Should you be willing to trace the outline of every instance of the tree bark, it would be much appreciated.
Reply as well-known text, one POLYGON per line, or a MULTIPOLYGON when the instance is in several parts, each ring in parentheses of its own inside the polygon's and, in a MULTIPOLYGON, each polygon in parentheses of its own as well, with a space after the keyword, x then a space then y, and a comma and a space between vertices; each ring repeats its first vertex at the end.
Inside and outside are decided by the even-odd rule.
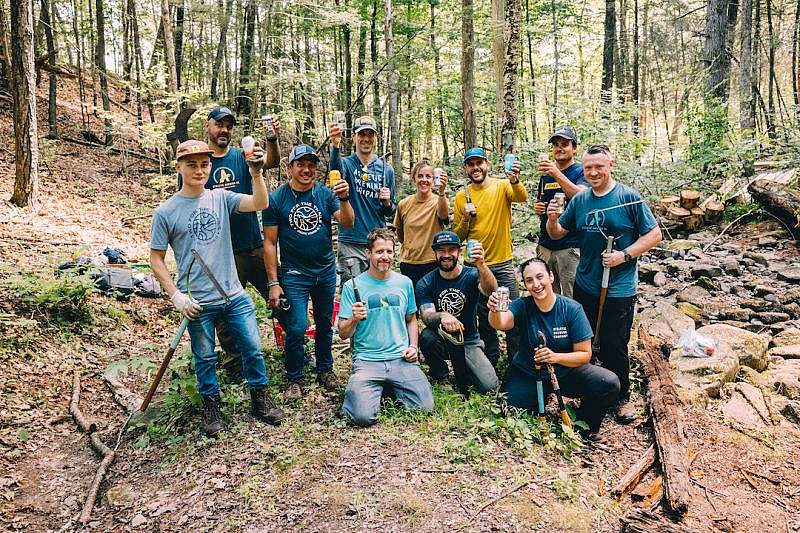
POLYGON ((346 112, 346 121, 348 128, 352 127, 353 118, 352 113, 352 65, 351 42, 351 32, 348 24, 341 25, 342 43, 342 55, 344 71, 343 88, 343 108, 346 112))
POLYGON ((163 39, 164 50, 168 79, 168 88, 172 97, 177 98, 179 89, 178 82, 175 51, 174 44, 174 34, 169 0, 161 0, 161 24, 163 39))
MULTIPOLYGON (((631 75, 632 80, 631 91, 631 95, 634 105, 634 111, 632 117, 632 127, 635 138, 639 138, 639 128, 640 122, 639 118, 640 106, 640 73, 639 64, 640 58, 639 35, 639 5, 638 0, 634 0, 633 40, 632 47, 633 59, 631 75)), ((637 157, 639 154, 637 149, 637 157)))
POLYGON ((211 85, 210 92, 211 99, 215 101, 218 100, 218 90, 219 78, 223 60, 224 51, 226 44, 226 40, 229 23, 233 5, 233 0, 226 0, 224 11, 222 10, 223 0, 218 0, 218 8, 221 14, 220 30, 219 39, 213 64, 211 85))
POLYGON ((354 115, 361 116, 365 114, 364 97, 364 83, 366 64, 366 53, 367 31, 366 25, 361 22, 359 29, 359 35, 358 52, 356 74, 356 91, 357 99, 354 106, 354 115))
MULTIPOLYGON (((379 67, 378 60, 377 17, 378 19, 378 0, 373 0, 370 33, 370 51, 373 73, 378 71, 379 67)), ((380 90, 377 81, 372 82, 372 113, 378 127, 378 146, 385 142, 383 133, 382 110, 380 99, 380 90)))
POLYGON ((8 27, 6 22, 7 18, 5 10, 5 2, 0 2, 0 90, 7 91, 10 89, 12 75, 11 70, 10 45, 8 35, 8 27))
POLYGON ((772 0, 766 0, 767 29, 768 41, 768 97, 767 110, 769 118, 767 122, 768 126, 767 133, 770 139, 775 139, 777 135, 775 120, 775 93, 776 89, 775 76, 775 55, 777 44, 774 33, 772 6, 772 0))
MULTIPOLYGON (((58 138, 57 123, 57 77, 55 69, 48 70, 49 93, 48 100, 48 138, 53 139, 58 138)), ((48 63, 55 68, 57 58, 53 35, 53 18, 50 13, 49 0, 41 0, 40 19, 44 28, 48 55, 48 63)))
POLYGON ((176 19, 174 40, 176 80, 176 83, 179 90, 182 85, 181 76, 182 72, 183 54, 183 41, 185 10, 184 0, 179 0, 176 6, 176 19))
POLYGON ((102 101, 104 113, 104 143, 107 147, 113 144, 112 122, 111 117, 107 71, 106 66, 105 29, 105 17, 103 0, 96 0, 96 17, 97 39, 95 54, 95 63, 99 77, 102 101))
POLYGON ((399 188, 403 178, 402 154, 398 110, 399 91, 398 86, 398 72, 394 54, 393 19, 393 11, 392 0, 385 0, 384 7, 384 25, 386 56, 389 63, 389 123, 391 139, 391 150, 393 154, 392 162, 395 173, 395 187, 399 188))
POLYGON ((795 240, 800 240, 800 192, 790 189, 784 185, 763 179, 757 179, 747 187, 754 200, 763 206, 765 210, 779 219, 789 230, 795 240))
POLYGON ((463 132, 465 149, 477 146, 477 131, 475 119, 474 70, 475 39, 473 25, 474 9, 473 0, 462 0, 462 47, 461 68, 462 90, 463 132))
POLYGON ((536 144, 538 137, 537 108, 536 87, 536 75, 534 71, 532 39, 530 27, 530 13, 529 0, 525 0, 525 9, 526 15, 525 20, 526 24, 526 28, 528 64, 530 76, 530 108, 531 120, 532 142, 536 144))
POLYGON ((616 44, 616 27, 615 0, 605 0, 604 44, 603 45, 603 58, 601 84, 601 101, 607 103, 611 101, 614 78, 614 60, 616 44))
POLYGON ((444 113, 444 100, 441 79, 441 69, 439 49, 436 44, 435 8, 436 2, 431 0, 430 4, 431 26, 430 38, 434 61, 434 74, 436 86, 438 117, 441 139, 443 147, 443 160, 445 165, 449 164, 450 157, 447 136, 447 132, 444 113))
POLYGON ((15 170, 15 184, 11 202, 20 207, 30 206, 35 209, 38 207, 38 192, 39 188, 38 165, 39 154, 37 132, 36 95, 33 44, 33 9, 32 0, 19 0, 11 3, 10 24, 11 71, 12 79, 11 87, 14 116, 15 170))
POLYGON ((551 123, 555 129, 558 118, 558 93, 560 62, 560 55, 558 43, 558 20, 555 0, 551 0, 550 5, 551 9, 553 40, 554 71, 553 80, 553 88, 552 101, 550 105, 551 113, 551 123))
POLYGON ((506 15, 505 11, 506 5, 506 0, 491 0, 492 42, 492 49, 495 89, 495 110, 494 123, 496 135, 493 142, 497 145, 501 145, 501 126, 504 120, 504 109, 505 101, 503 97, 504 89, 505 47, 505 43, 506 15))
POLYGON ((505 53, 503 75, 503 114, 501 126, 501 145, 504 154, 514 153, 517 128, 517 98, 519 82, 520 47, 521 41, 521 0, 506 0, 505 20, 506 20, 504 40, 505 44, 505 53))
POLYGON ((744 135, 752 138, 755 128, 755 104, 753 86, 753 53, 751 36, 753 7, 752 0, 742 0, 741 12, 740 37, 739 84, 739 98, 740 106, 739 115, 740 127, 744 135))
POLYGON ((791 69, 793 96, 793 100, 795 108, 795 121, 800 120, 800 72, 798 72, 798 42, 800 39, 800 0, 797 0, 795 7, 795 14, 792 41, 792 62, 791 69))
POLYGON ((250 82, 251 67, 252 63, 256 18, 256 0, 249 0, 245 7, 244 14, 244 40, 242 44, 240 69, 239 74, 239 86, 236 101, 236 108, 237 112, 245 115, 250 115, 252 108, 252 102, 250 82))

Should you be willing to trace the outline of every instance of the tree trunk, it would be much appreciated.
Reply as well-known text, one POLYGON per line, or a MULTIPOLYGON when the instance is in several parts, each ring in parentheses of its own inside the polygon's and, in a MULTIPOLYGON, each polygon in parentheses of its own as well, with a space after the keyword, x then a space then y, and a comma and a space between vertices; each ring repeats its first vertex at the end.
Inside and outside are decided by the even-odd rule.
POLYGON ((616 27, 615 0, 605 0, 604 44, 603 45, 603 59, 601 83, 601 102, 610 102, 613 87, 614 75, 614 61, 616 42, 616 27))
MULTIPOLYGON (((634 0, 633 41, 633 61, 631 75, 632 82, 631 87, 631 96, 633 101, 634 107, 632 118, 632 128, 635 137, 639 138, 640 85, 640 81, 639 62, 640 58, 639 39, 639 5, 638 0, 634 0)), ((637 148, 637 158, 639 154, 639 150, 637 148)))
POLYGON ((793 96, 793 100, 795 108, 795 121, 800 120, 800 73, 798 70, 798 42, 800 38, 800 0, 797 0, 795 7, 795 14, 793 30, 792 45, 792 62, 791 69, 793 96))
POLYGON ((44 28, 45 35, 48 54, 48 62, 52 68, 48 72, 49 87, 48 108, 48 138, 53 139, 58 138, 57 123, 57 78, 55 68, 57 58, 53 35, 53 18, 50 14, 49 0, 41 0, 41 12, 40 19, 44 28))
POLYGON ((755 105, 752 74, 753 62, 753 53, 751 36, 752 26, 752 0, 742 0, 740 32, 740 56, 739 65, 740 69, 739 76, 740 127, 744 135, 752 138, 755 128, 755 105))
POLYGON ((359 38, 356 77, 356 101, 354 107, 354 115, 361 116, 365 114, 364 97, 364 82, 366 63, 366 53, 367 31, 366 25, 361 22, 359 29, 359 38))
POLYGON ((438 116, 441 139, 443 147, 443 160, 445 165, 449 164, 450 157, 447 137, 447 133, 444 112, 444 99, 442 90, 440 57, 439 50, 436 44, 435 9, 436 1, 430 1, 431 27, 430 38, 434 61, 434 79, 436 84, 438 116))
POLYGON ((503 75, 503 89, 504 111, 501 129, 501 145, 504 154, 515 153, 515 142, 517 130, 517 97, 519 82, 519 69, 521 49, 521 0, 506 0, 505 21, 506 19, 504 42, 505 40, 505 63, 503 75))
POLYGON ((536 88, 536 76, 534 68, 532 49, 532 37, 530 27, 530 15, 529 0, 525 0, 527 49, 528 54, 528 64, 530 76, 530 106, 531 120, 532 142, 536 144, 538 137, 537 109, 536 88))
POLYGON ((748 190, 755 201, 762 205, 766 211, 779 219, 790 232, 794 240, 800 240, 800 192, 778 183, 763 179, 757 179, 748 185, 748 190))
POLYGON ((253 51, 256 20, 256 0, 249 0, 245 7, 244 16, 244 39, 241 52, 241 59, 239 75, 239 87, 236 99, 236 109, 238 113, 245 115, 249 115, 253 107, 251 94, 250 79, 253 51))
POLYGON ((5 2, 0 2, 0 90, 5 91, 9 91, 11 84, 11 70, 10 47, 8 33, 8 27, 6 21, 5 2))
POLYGON ((170 4, 169 0, 161 0, 161 24, 165 57, 168 79, 168 88, 173 98, 178 98, 178 90, 179 90, 177 73, 175 49, 174 46, 174 35, 171 16, 170 4))
POLYGON ((178 89, 182 86, 181 77, 183 58, 183 37, 184 29, 185 9, 184 0, 178 0, 176 7, 176 19, 174 40, 175 58, 176 82, 178 89))
POLYGON ((706 84, 705 89, 707 94, 718 98, 723 101, 727 100, 726 87, 729 82, 729 61, 726 50, 727 34, 727 16, 728 0, 708 0, 705 30, 705 38, 703 54, 703 61, 707 70, 706 84))
POLYGON ((132 24, 133 20, 129 17, 130 5, 133 0, 125 0, 124 5, 124 10, 122 14, 122 20, 123 36, 122 40, 123 50, 122 77, 124 84, 124 96, 123 103, 127 104, 130 103, 131 95, 133 64, 133 53, 131 44, 132 40, 132 24))
POLYGON ((398 71, 394 56, 393 17, 392 0, 385 0, 384 7, 385 20, 384 25, 386 54, 389 65, 389 123, 391 139, 391 149, 393 156, 392 160, 395 173, 395 186, 399 189, 403 179, 403 173, 401 143, 399 124, 398 107, 399 94, 398 85, 398 71))
POLYGON ((474 9, 473 0, 462 0, 462 47, 461 68, 463 124, 464 148, 468 149, 477 145, 477 131, 475 119, 474 72, 475 39, 473 25, 474 9))
POLYGON ((18 0, 11 3, 10 24, 11 71, 12 81, 11 85, 14 122, 15 161, 16 166, 14 191, 10 202, 20 207, 30 206, 36 210, 38 203, 38 191, 39 187, 38 168, 39 154, 37 132, 36 95, 33 44, 33 9, 32 0, 18 0))
POLYGON ((766 0, 767 29, 768 35, 768 102, 767 106, 769 118, 767 122, 768 124, 767 133, 770 139, 775 139, 777 135, 775 120, 775 93, 776 89, 775 66, 775 55, 777 44, 774 32, 772 8, 772 0, 766 0))
POLYGON ((551 9, 553 41, 554 70, 553 81, 553 90, 552 101, 550 105, 551 113, 551 121, 555 129, 558 118, 558 91, 560 64, 560 59, 558 41, 558 18, 556 9, 555 0, 551 0, 550 5, 551 9))
POLYGON ((225 4, 224 13, 222 10, 223 0, 218 0, 218 8, 221 14, 220 31, 219 39, 213 64, 211 85, 210 94, 212 100, 218 101, 218 90, 219 78, 223 60, 224 51, 226 44, 226 40, 229 23, 233 5, 233 0, 226 0, 225 4))
POLYGON ((107 73, 106 64, 105 31, 105 17, 103 0, 96 0, 96 17, 97 39, 95 55, 95 63, 99 77, 104 115, 104 143, 107 147, 113 144, 112 125, 107 73))
POLYGON ((505 46, 506 12, 505 14, 506 0, 491 0, 492 42, 492 52, 494 73, 495 95, 495 110, 494 121, 496 136, 493 141, 498 146, 501 142, 500 136, 501 126, 504 120, 504 106, 505 102, 503 97, 504 91, 505 46))
POLYGON ((351 32, 348 24, 341 25, 342 41, 342 49, 344 73, 343 94, 343 108, 346 112, 346 121, 348 128, 352 127, 353 118, 352 113, 352 65, 351 42, 351 32))
MULTIPOLYGON (((370 33, 370 46, 371 62, 373 70, 373 74, 379 70, 378 58, 377 21, 378 15, 378 0, 373 0, 370 33)), ((372 84, 372 113, 378 127, 378 147, 380 148, 385 141, 383 133, 382 110, 379 85, 375 79, 372 84)))

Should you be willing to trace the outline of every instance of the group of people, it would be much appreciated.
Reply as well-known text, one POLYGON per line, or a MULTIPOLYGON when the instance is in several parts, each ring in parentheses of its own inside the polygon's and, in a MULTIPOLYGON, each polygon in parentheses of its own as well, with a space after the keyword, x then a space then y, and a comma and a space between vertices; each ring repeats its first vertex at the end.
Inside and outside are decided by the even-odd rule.
POLYGON ((258 145, 247 153, 230 145, 237 116, 226 107, 214 107, 206 120, 207 142, 191 140, 178 145, 175 164, 183 186, 154 213, 150 246, 152 267, 175 306, 188 320, 198 389, 204 402, 204 432, 213 436, 224 427, 216 371, 215 330, 225 353, 223 367, 244 376, 251 392, 253 417, 278 425, 284 414, 271 397, 253 302, 242 287, 251 282, 276 313, 286 334, 284 357, 287 383, 284 400, 299 400, 305 395, 305 342, 309 301, 313 307, 315 372, 319 386, 331 392, 339 387, 332 356, 334 302, 339 278, 340 303, 336 325, 340 338, 351 341, 353 361, 341 411, 357 426, 371 425, 377 421, 382 397, 391 395, 408 408, 432 411, 434 401, 430 382, 449 382, 451 364, 455 386, 464 395, 502 390, 509 405, 532 411, 544 409, 535 382, 544 382, 546 394, 553 390, 549 379, 542 380, 543 367, 552 365, 564 394, 581 402, 576 416, 588 425, 587 437, 595 438, 606 413, 615 406, 618 420, 629 423, 637 416, 629 401, 629 361, 627 348, 633 316, 637 279, 636 259, 662 239, 656 220, 640 194, 612 179, 613 157, 606 145, 592 145, 577 163, 578 134, 570 127, 557 128, 549 140, 552 152, 539 160, 535 211, 541 222, 537 255, 521 264, 518 272, 528 296, 521 297, 512 255, 512 204, 529 201, 519 160, 507 158, 504 177, 491 176, 491 164, 485 150, 476 146, 463 153, 464 183, 455 194, 451 218, 448 173, 424 158, 410 172, 416 192, 397 203, 394 170, 376 154, 378 124, 367 115, 352 122, 352 154, 342 158, 343 131, 338 122, 330 125, 329 181, 316 180, 320 159, 315 148, 302 143, 292 147, 287 160, 288 180, 269 194, 263 178, 264 150, 258 145), (497 373, 501 354, 497 331, 505 331, 509 362, 502 381, 497 373), (174 282, 164 261, 167 247, 172 246, 179 271, 174 282), (602 334, 593 348, 599 304, 603 307, 602 334), (332 224, 338 222, 338 244, 334 253, 332 224), (394 270, 396 245, 400 245, 399 273, 394 270), (612 252, 605 251, 609 235, 615 238, 612 252), (197 256, 208 268, 191 268, 197 256), (393 216, 394 232, 386 226, 393 216), (260 228, 256 211, 262 211, 260 228))

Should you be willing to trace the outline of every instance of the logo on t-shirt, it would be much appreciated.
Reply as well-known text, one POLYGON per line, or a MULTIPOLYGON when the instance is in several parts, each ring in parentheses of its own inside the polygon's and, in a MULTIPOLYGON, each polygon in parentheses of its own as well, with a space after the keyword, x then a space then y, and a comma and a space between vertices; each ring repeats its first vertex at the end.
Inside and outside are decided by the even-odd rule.
POLYGON ((215 240, 221 230, 220 220, 217 214, 207 208, 198 208, 191 213, 189 220, 188 228, 190 234, 200 243, 205 244, 215 240))
POLYGON ((400 298, 397 294, 390 294, 384 295, 373 294, 368 297, 367 306, 370 310, 384 309, 399 308, 401 303, 400 298))
POLYGON ((602 229, 605 223, 605 216, 603 211, 595 211, 597 210, 588 212, 585 216, 585 220, 582 229, 586 231, 598 233, 603 233, 602 229))
POLYGON ((439 294, 438 302, 440 310, 448 313, 456 317, 460 315, 464 308, 466 301, 466 295, 461 291, 455 288, 447 288, 439 294))
POLYGON ((308 202, 301 202, 292 207, 288 215, 289 226, 302 235, 310 235, 316 233, 319 229, 322 223, 322 214, 315 204, 308 202))
POLYGON ((237 182, 235 179, 235 175, 231 169, 227 167, 219 167, 214 172, 212 178, 214 186, 213 188, 231 188, 235 186, 237 182))

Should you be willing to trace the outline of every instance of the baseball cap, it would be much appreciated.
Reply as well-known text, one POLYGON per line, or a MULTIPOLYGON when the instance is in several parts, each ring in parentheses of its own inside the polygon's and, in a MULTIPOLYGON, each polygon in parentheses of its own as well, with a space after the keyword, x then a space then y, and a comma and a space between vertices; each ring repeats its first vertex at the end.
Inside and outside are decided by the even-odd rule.
POLYGON ((357 118, 353 124, 353 133, 357 133, 360 131, 368 129, 377 132, 377 125, 375 120, 370 116, 365 115, 357 118))
POLYGON ((213 154, 213 150, 210 150, 207 143, 199 140, 187 140, 178 145, 176 152, 176 160, 179 160, 184 157, 192 155, 208 155, 213 154))
POLYGON ((461 243, 460 239, 456 233, 452 231, 446 230, 436 234, 433 239, 431 248, 435 250, 441 247, 449 245, 459 246, 460 248, 461 243))
POLYGON ((485 149, 481 147, 474 147, 467 150, 464 155, 463 162, 466 163, 469 159, 477 157, 488 161, 488 157, 487 157, 485 149))
POLYGON ((236 115, 232 110, 227 107, 221 106, 216 106, 212 108, 208 115, 208 119, 213 119, 219 121, 227 117, 231 117, 233 125, 237 124, 236 123, 236 115))
POLYGON ((558 126, 550 137, 548 141, 549 145, 553 143, 554 139, 559 138, 563 138, 572 141, 577 144, 579 143, 578 137, 576 131, 572 127, 566 126, 558 126))
POLYGON ((319 162, 320 159, 312 146, 305 144, 298 144, 292 148, 288 158, 288 163, 291 163, 304 157, 309 156, 313 158, 315 162, 319 162))

